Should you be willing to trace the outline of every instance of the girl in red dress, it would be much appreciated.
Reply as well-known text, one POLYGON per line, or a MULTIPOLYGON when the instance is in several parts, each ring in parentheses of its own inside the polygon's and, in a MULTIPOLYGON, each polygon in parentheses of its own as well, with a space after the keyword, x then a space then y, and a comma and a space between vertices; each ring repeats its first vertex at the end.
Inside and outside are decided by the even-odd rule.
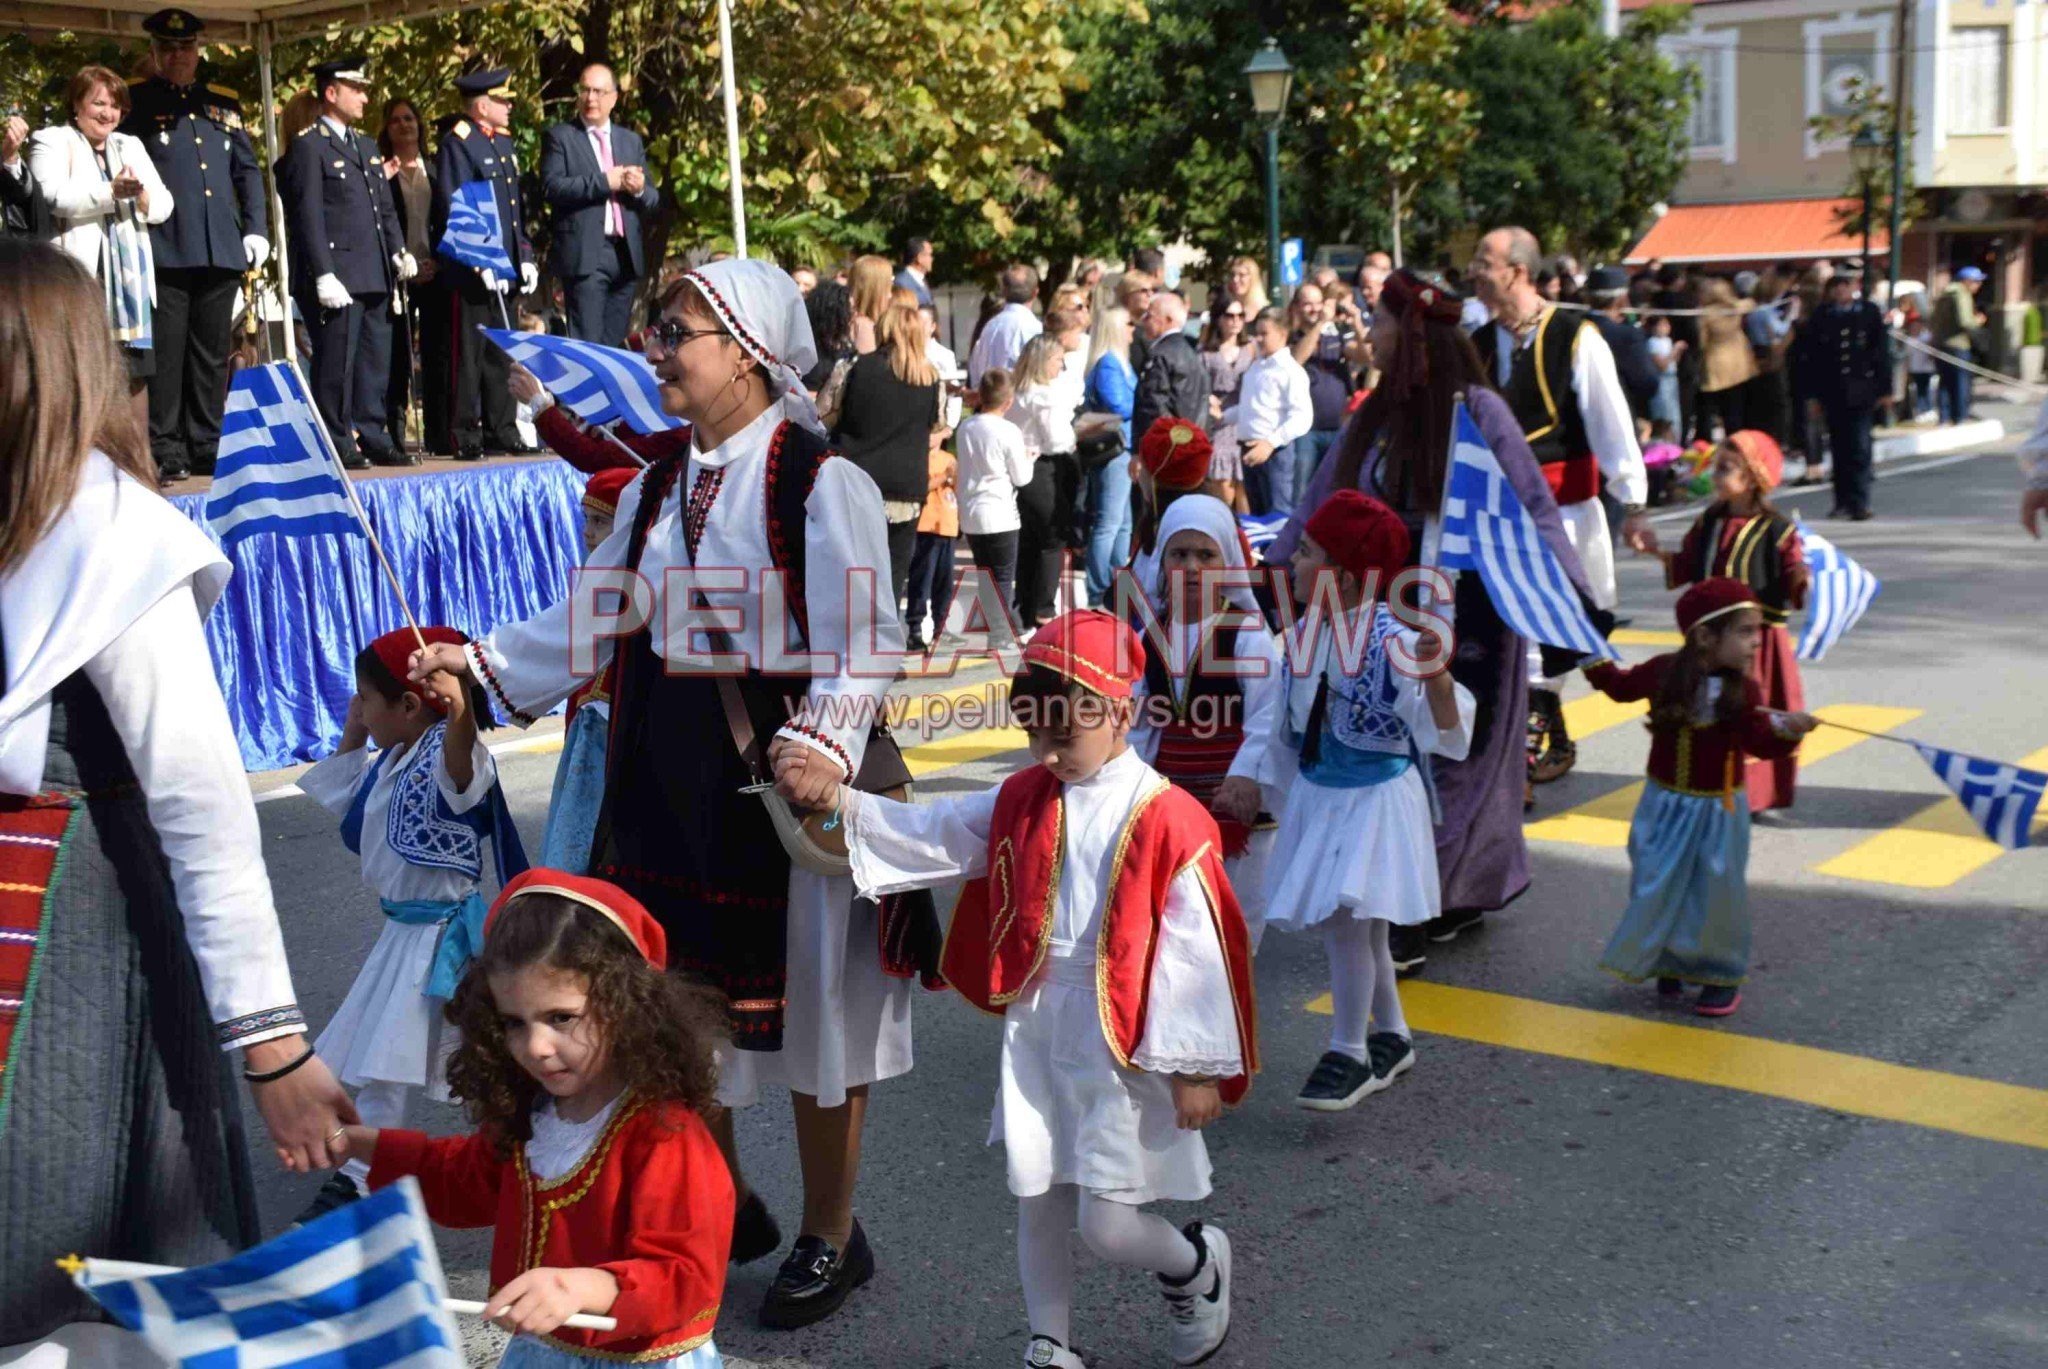
POLYGON ((489 916, 482 950, 447 1009, 463 1037, 447 1068, 450 1087, 480 1126, 472 1135, 438 1139, 401 1129, 345 1128, 348 1155, 370 1160, 372 1188, 414 1174, 433 1220, 449 1227, 495 1227, 486 1314, 516 1336, 500 1365, 536 1369, 605 1361, 715 1369, 721 1362, 713 1341, 736 1209, 730 1171, 700 1113, 713 1102, 722 1000, 665 972, 666 942, 662 928, 635 899, 603 881, 536 867, 506 884, 489 916), (612 1332, 565 1329, 563 1323, 577 1312, 609 1316, 618 1324, 612 1332))

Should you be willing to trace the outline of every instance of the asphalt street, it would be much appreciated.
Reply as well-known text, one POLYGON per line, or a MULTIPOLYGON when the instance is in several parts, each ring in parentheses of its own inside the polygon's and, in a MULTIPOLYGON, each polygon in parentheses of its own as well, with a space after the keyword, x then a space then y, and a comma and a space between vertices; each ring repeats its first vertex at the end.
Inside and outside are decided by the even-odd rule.
MULTIPOLYGON (((1178 1222, 1198 1214, 1227 1228, 1237 1249, 1235 1322, 1217 1366, 1328 1366, 1387 1363, 1530 1366, 2043 1364, 2048 1353, 2048 1055, 2048 850, 2004 854, 1955 834, 1939 784, 1910 747, 1838 733, 1807 767, 1790 818, 1756 826, 1751 871, 1757 959, 1740 1014, 1710 1025, 1600 973, 1594 961, 1625 900, 1626 852, 1614 843, 1616 793, 1641 778, 1647 738, 1631 719, 1586 734, 1577 771, 1541 792, 1532 889, 1479 933, 1435 950, 1409 996, 1419 1064, 1391 1090, 1335 1117, 1297 1110, 1291 1098, 1324 1046, 1328 1021, 1310 1008, 1327 987, 1318 940, 1269 936, 1256 965, 1265 1071, 1244 1106, 1209 1131, 1217 1191, 1205 1204, 1161 1209, 1178 1222)), ((768 1333, 752 1320, 774 1261, 733 1271, 716 1339, 732 1365, 958 1368, 1017 1364, 1026 1338, 1002 1156, 983 1145, 999 1047, 996 1027, 955 998, 932 994, 917 1001, 917 1069, 874 1091, 859 1207, 880 1271, 835 1319, 804 1332, 768 1333)), ((2013 761, 2048 748, 2048 549, 2019 530, 2010 440, 1994 453, 1886 472, 1872 523, 1824 523, 1825 492, 1785 500, 1885 582, 1863 625, 1806 675, 1809 702, 1904 736, 2013 761)), ((305 797, 284 796, 260 811, 301 1002, 317 1024, 339 1003, 379 924, 331 818, 305 797)), ((1092 1366, 1164 1366, 1166 1317, 1151 1279, 1097 1264, 1081 1255, 1075 1337, 1092 1366)), ((739 1122, 749 1177, 792 1232, 800 1201, 787 1107, 772 1099, 739 1122)), ((1673 625, 1653 562, 1623 561, 1623 597, 1640 658, 1673 625)), ((540 832, 555 756, 532 751, 502 759, 503 782, 530 844, 540 832)), ((480 1297, 488 1233, 445 1233, 442 1250, 457 1292, 480 1297)), ((286 1223, 318 1184, 272 1171, 257 1148, 268 1229, 286 1223)), ((1014 752, 924 775, 924 795, 969 792, 1017 765, 1014 752)), ((420 1105, 415 1121, 438 1132, 460 1125, 454 1109, 420 1105)))

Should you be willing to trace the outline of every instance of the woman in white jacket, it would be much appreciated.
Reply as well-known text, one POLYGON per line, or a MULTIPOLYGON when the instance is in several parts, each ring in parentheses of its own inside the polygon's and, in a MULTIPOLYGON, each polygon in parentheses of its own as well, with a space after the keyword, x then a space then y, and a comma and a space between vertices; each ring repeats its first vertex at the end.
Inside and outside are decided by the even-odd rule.
POLYGON ((140 139, 115 131, 130 107, 129 88, 114 72, 104 66, 86 66, 71 80, 66 99, 74 114, 70 124, 42 129, 31 138, 29 168, 54 222, 56 245, 83 265, 102 286, 108 317, 127 361, 132 403, 146 424, 148 377, 153 373, 152 326, 155 286, 149 226, 164 222, 173 211, 173 200, 140 139))

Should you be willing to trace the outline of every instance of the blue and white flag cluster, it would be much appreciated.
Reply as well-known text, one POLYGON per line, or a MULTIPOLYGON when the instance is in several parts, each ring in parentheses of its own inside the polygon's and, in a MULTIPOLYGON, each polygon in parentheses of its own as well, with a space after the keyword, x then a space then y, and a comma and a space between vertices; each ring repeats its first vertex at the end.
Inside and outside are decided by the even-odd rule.
POLYGON ((1503 620, 1518 634, 1535 642, 1609 660, 1619 660, 1619 655, 1592 624, 1568 575, 1542 539, 1534 519, 1520 501, 1478 427, 1461 402, 1446 483, 1438 564, 1443 569, 1476 571, 1503 620))
POLYGON ((1986 837, 2008 850, 2029 846, 2035 816, 2048 785, 2048 775, 2008 763, 1956 753, 1916 742, 1914 747, 1956 797, 1986 837))
POLYGON ((1801 662, 1819 661, 1860 617, 1882 588, 1879 579, 1818 534, 1809 531, 1801 520, 1799 526, 1809 579, 1805 618, 1795 653, 1801 662))
POLYGON ((452 192, 445 233, 436 250, 443 256, 482 271, 493 271, 502 280, 516 283, 519 273, 506 246, 506 239, 493 184, 484 179, 464 183, 452 192))
POLYGON ((1257 556, 1263 558, 1266 549, 1285 528, 1289 520, 1289 515, 1284 513, 1254 514, 1238 514, 1238 521, 1248 545, 1257 556))
POLYGON ((407 1179, 215 1265, 151 1274, 124 1272, 118 1262, 82 1261, 74 1277, 121 1324, 138 1333, 158 1354, 187 1369, 462 1369, 466 1356, 446 1302, 444 1278, 415 1180, 407 1179))
POLYGON ((244 368, 234 375, 227 397, 215 473, 206 504, 206 516, 225 547, 261 531, 292 535, 361 533, 341 472, 328 454, 318 416, 291 368, 281 363, 244 368))
POLYGON ((621 421, 643 435, 679 428, 683 424, 663 411, 655 370, 643 355, 623 349, 549 334, 482 328, 483 334, 529 371, 553 394, 556 400, 589 425, 621 421))

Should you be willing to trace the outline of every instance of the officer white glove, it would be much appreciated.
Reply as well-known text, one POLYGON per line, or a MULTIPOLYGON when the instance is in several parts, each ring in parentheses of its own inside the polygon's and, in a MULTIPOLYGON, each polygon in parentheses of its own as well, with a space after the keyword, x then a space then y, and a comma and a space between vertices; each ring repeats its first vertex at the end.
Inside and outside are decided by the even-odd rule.
POLYGON ((409 251, 402 251, 393 257, 393 263, 399 282, 410 281, 418 275, 417 262, 409 251))
POLYGON ((271 253, 270 243, 261 235, 249 234, 242 238, 249 270, 260 270, 267 262, 271 253))
POLYGON ((353 304, 353 297, 333 273, 327 273, 317 278, 315 285, 317 300, 323 308, 336 310, 348 308, 353 304))
POLYGON ((530 294, 536 290, 538 285, 538 275, 537 266, 532 262, 523 262, 520 267, 521 293, 530 294))
POLYGON ((487 290, 496 293, 504 293, 508 287, 508 283, 500 280, 494 271, 487 269, 480 269, 480 277, 487 290))

